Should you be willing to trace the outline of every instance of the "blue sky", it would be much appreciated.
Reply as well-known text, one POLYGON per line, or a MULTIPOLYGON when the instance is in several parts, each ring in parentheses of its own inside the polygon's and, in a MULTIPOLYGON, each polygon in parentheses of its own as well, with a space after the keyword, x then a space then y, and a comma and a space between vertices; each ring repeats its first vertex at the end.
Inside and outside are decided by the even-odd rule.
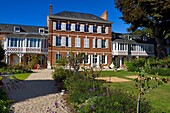
POLYGON ((130 26, 126 24, 124 24, 124 21, 118 18, 122 15, 121 14, 118 10, 114 8, 114 0, 0 0, 0 23, 20 24, 29 25, 35 25, 46 26, 46 18, 48 14, 49 16, 49 5, 52 4, 53 6, 53 14, 63 11, 71 11, 89 13, 94 14, 98 16, 99 16, 106 10, 108 10, 109 14, 109 19, 112 23, 113 21, 112 30, 114 32, 124 33, 128 32, 125 30, 130 26))

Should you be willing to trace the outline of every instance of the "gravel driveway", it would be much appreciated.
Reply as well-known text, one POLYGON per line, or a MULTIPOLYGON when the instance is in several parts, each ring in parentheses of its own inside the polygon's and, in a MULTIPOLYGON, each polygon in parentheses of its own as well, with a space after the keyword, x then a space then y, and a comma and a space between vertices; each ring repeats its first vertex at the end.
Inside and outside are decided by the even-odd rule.
POLYGON ((33 72, 26 80, 19 84, 19 88, 12 90, 10 90, 7 92, 10 99, 14 100, 14 102, 11 106, 11 107, 14 111, 14 113, 50 113, 53 111, 57 113, 70 113, 69 110, 70 109, 66 107, 66 103, 63 101, 62 96, 57 91, 54 80, 51 77, 52 70, 34 70, 34 74, 33 72))

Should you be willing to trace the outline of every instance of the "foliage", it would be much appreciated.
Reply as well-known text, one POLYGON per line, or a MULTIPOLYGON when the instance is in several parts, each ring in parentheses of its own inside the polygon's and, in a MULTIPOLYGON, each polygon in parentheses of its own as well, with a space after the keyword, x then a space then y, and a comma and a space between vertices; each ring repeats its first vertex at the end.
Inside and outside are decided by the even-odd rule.
MULTIPOLYGON (((136 107, 135 104, 137 100, 136 99, 136 98, 129 93, 125 93, 125 92, 119 89, 114 89, 110 90, 110 95, 95 96, 92 98, 90 98, 84 102, 84 103, 80 105, 80 107, 78 111, 80 113, 92 113, 90 112, 97 113, 134 113, 136 111, 136 107)), ((143 99, 142 104, 143 109, 141 111, 142 113, 144 112, 148 112, 152 109, 151 105, 147 101, 143 99)))
POLYGON ((35 54, 31 54, 28 59, 28 67, 29 69, 33 69, 35 65, 36 64, 37 64, 40 58, 35 54))
POLYGON ((65 89, 64 84, 64 80, 68 77, 73 75, 72 71, 63 69, 62 67, 57 68, 56 66, 54 73, 53 71, 52 76, 53 78, 57 84, 58 89, 59 91, 63 89, 65 89))
MULTIPOLYGON (((83 78, 85 77, 83 72, 80 73, 77 73, 73 76, 66 78, 65 83, 66 88, 68 93, 68 99, 72 106, 74 106, 76 112, 77 111, 79 113, 91 113, 89 112, 97 113, 101 113, 126 112, 128 113, 133 112, 136 110, 136 104, 135 106, 136 101, 137 101, 135 97, 129 94, 119 90, 111 90, 110 88, 103 86, 103 82, 102 81, 98 81, 94 79, 94 81, 93 81, 91 77, 87 76, 86 75, 86 79, 83 78), (95 86, 93 83, 94 82, 95 82, 95 86), (94 89, 93 84, 95 87, 94 89)), ((149 112, 151 109, 150 103, 146 101, 142 101, 143 111, 145 112, 149 112)))
POLYGON ((24 64, 15 64, 17 65, 12 65, 5 67, 4 67, 0 69, 0 73, 5 74, 14 74, 27 73, 31 73, 32 72, 28 67, 23 65, 24 64))
POLYGON ((164 79, 166 78, 162 79, 158 78, 158 77, 157 73, 154 77, 151 77, 147 76, 144 70, 142 69, 138 76, 139 77, 135 79, 135 83, 136 81, 135 85, 138 90, 138 94, 137 109, 137 113, 140 113, 141 111, 140 107, 141 105, 141 99, 143 96, 144 95, 148 93, 152 90, 158 87, 164 83, 162 82, 167 83, 168 79, 164 79))
POLYGON ((169 0, 134 0, 136 1, 128 0, 115 0, 116 8, 121 12, 123 17, 121 17, 127 24, 131 24, 130 28, 127 30, 132 31, 133 31, 137 29, 138 28, 143 27, 151 29, 153 33, 153 37, 156 39, 157 47, 157 54, 159 58, 162 53, 161 52, 162 48, 163 50, 162 40, 169 34, 170 24, 170 2, 169 0))
POLYGON ((10 110, 6 107, 11 103, 11 100, 8 100, 7 96, 4 91, 3 92, 1 88, 0 90, 0 109, 1 113, 8 113, 9 111, 10 110))
POLYGON ((153 74, 158 73, 160 75, 168 76, 170 71, 169 66, 170 68, 170 57, 167 57, 163 59, 157 59, 153 57, 154 58, 143 59, 145 58, 134 59, 130 61, 126 61, 125 64, 129 72, 130 71, 138 71, 136 72, 140 71, 140 68, 144 68, 145 71, 149 74, 153 74))
POLYGON ((139 71, 140 67, 144 67, 146 59, 142 58, 137 58, 139 59, 134 59, 130 61, 126 61, 125 64, 128 69, 128 71, 139 71))
POLYGON ((140 35, 149 37, 153 37, 153 34, 151 29, 147 28, 141 28, 143 29, 138 29, 131 33, 134 35, 140 35))

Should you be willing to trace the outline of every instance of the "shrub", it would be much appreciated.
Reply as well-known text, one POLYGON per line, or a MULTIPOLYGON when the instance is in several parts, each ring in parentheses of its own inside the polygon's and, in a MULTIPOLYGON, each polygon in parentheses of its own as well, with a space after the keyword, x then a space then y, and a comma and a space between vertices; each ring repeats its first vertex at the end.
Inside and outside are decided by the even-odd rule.
POLYGON ((91 79, 87 80, 85 80, 83 75, 79 73, 80 74, 77 74, 73 76, 66 79, 65 82, 66 89, 68 90, 69 100, 72 103, 76 106, 76 104, 84 103, 87 99, 92 97, 95 96, 101 95, 102 91, 101 93, 102 82, 100 81, 96 81, 95 79, 94 83, 95 81, 95 85, 94 87, 96 88, 93 88, 93 84, 94 85, 91 79))
POLYGON ((11 103, 11 100, 8 100, 8 99, 4 91, 3 92, 1 88, 0 90, 0 109, 1 113, 8 113, 9 111, 10 110, 6 107, 11 103))
POLYGON ((28 67, 23 65, 24 64, 15 64, 17 65, 13 65, 6 67, 4 67, 0 69, 0 73, 5 73, 5 74, 9 73, 16 74, 24 73, 28 73, 32 72, 28 67))
POLYGON ((145 60, 147 59, 141 58, 137 59, 134 59, 130 61, 126 61, 125 64, 129 71, 139 71, 142 66, 143 68, 145 64, 145 60))
POLYGON ((58 90, 65 89, 64 85, 64 81, 65 79, 73 74, 73 72, 69 70, 66 70, 61 67, 57 68, 55 68, 55 70, 52 75, 53 78, 56 82, 58 89, 58 90))
MULTIPOLYGON (((126 93, 118 89, 116 89, 111 91, 110 90, 110 94, 105 96, 106 95, 98 96, 97 96, 90 98, 83 103, 84 104, 79 105, 79 107, 77 111, 80 113, 112 113, 129 113, 136 112, 136 103, 137 99, 135 97, 128 93, 126 93)), ((141 103, 141 113, 144 112, 149 112, 151 109, 151 105, 143 99, 143 101, 141 103)))
POLYGON ((150 69, 146 72, 149 74, 153 74, 154 76, 157 72, 159 76, 170 76, 170 69, 168 68, 157 68, 159 69, 155 68, 151 68, 153 69, 150 69))

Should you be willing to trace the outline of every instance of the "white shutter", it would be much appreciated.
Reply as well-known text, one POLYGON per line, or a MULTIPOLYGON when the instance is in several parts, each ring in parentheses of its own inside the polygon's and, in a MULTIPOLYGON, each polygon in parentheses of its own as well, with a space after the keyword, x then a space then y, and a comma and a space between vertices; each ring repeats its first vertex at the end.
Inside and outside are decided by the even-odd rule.
POLYGON ((93 25, 89 25, 89 32, 92 33, 93 33, 93 25))
POLYGON ((61 37, 61 46, 65 46, 66 44, 66 37, 61 37))
POLYGON ((105 42, 105 46, 107 49, 109 45, 108 40, 107 38, 105 42))
POLYGON ((86 38, 84 38, 84 48, 86 48, 86 44, 87 46, 86 42, 87 44, 86 39, 86 38))
POLYGON ((62 21, 61 26, 61 30, 66 30, 66 23, 63 23, 62 21))
POLYGON ((80 32, 84 32, 84 24, 80 24, 80 32))
POLYGON ((97 48, 101 48, 101 39, 98 39, 97 42, 97 48))
POLYGON ((88 64, 90 64, 90 55, 88 55, 88 64))
POLYGON ((82 39, 78 38, 78 47, 81 47, 81 40, 82 39))
POLYGON ((105 63, 106 65, 108 60, 107 59, 107 55, 105 55, 105 63))
POLYGON ((101 33, 101 26, 98 26, 97 29, 97 33, 101 33))
POLYGON ((71 47, 71 43, 72 45, 71 41, 71 37, 68 37, 68 47, 71 47))
POLYGON ((77 47, 77 36, 75 39, 75 47, 77 47))
POLYGON ((53 36, 53 46, 56 46, 56 36, 53 36))
POLYGON ((71 31, 75 31, 75 24, 71 24, 71 31))
POLYGON ((56 22, 53 22, 53 30, 56 30, 56 22))
POLYGON ((105 33, 108 34, 108 32, 109 28, 107 26, 105 29, 105 33))
POLYGON ((86 41, 86 47, 89 48, 89 38, 87 38, 86 41))
POLYGON ((96 39, 94 37, 93 42, 93 48, 95 48, 96 39))

